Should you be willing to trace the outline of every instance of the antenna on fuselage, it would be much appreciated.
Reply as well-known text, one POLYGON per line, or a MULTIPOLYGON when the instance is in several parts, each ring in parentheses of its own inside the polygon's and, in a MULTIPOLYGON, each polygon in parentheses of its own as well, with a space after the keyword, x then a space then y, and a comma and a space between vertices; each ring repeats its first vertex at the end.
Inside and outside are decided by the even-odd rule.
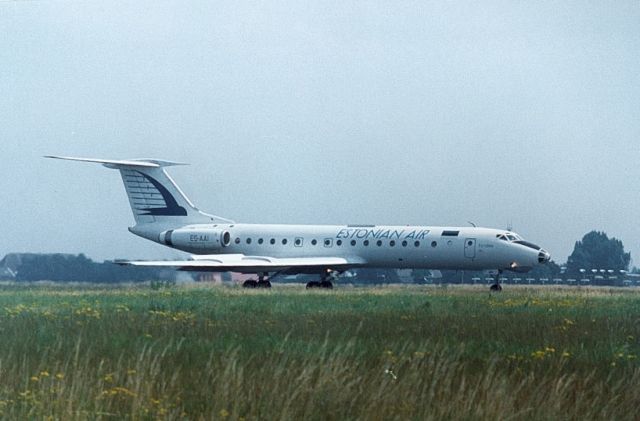
POLYGON ((476 227, 477 227, 475 223, 471 221, 468 221, 469 224, 475 228, 476 227))
POLYGON ((513 225, 512 221, 509 221, 506 229, 511 232, 512 230, 513 232, 513 225))

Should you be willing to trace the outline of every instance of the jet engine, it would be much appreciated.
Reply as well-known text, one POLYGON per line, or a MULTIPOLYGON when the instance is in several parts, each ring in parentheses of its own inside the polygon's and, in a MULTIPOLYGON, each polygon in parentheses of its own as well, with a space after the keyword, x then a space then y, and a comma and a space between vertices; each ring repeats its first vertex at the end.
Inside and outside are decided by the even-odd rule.
POLYGON ((231 242, 231 236, 230 232, 223 229, 215 228, 180 228, 173 230, 169 230, 162 232, 159 236, 159 242, 168 246, 187 251, 195 251, 217 249, 228 246, 231 242))

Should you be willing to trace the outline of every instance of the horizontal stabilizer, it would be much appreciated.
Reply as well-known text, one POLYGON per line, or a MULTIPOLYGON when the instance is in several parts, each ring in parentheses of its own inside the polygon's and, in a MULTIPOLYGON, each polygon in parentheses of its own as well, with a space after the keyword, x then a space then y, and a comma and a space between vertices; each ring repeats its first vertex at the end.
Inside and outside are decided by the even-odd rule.
POLYGON ((180 165, 189 165, 187 164, 154 159, 140 159, 116 160, 72 157, 56 156, 44 156, 47 158, 95 163, 99 163, 109 168, 118 169, 124 167, 132 167, 155 168, 180 165))

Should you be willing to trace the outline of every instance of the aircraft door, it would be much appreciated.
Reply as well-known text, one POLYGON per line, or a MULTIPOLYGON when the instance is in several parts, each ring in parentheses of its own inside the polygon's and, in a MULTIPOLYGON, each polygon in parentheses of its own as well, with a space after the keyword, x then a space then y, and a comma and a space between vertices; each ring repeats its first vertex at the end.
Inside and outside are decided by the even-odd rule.
POLYGON ((474 259, 476 256, 476 239, 472 238, 467 238, 465 241, 464 249, 464 253, 466 258, 474 259))

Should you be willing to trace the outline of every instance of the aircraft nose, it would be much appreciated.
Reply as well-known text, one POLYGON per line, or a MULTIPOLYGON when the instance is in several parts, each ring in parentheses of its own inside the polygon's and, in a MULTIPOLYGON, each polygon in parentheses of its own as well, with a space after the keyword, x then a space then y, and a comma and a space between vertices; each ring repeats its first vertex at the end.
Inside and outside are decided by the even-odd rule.
POLYGON ((551 258, 550 253, 542 249, 540 249, 538 257, 538 262, 542 264, 549 262, 551 258))

